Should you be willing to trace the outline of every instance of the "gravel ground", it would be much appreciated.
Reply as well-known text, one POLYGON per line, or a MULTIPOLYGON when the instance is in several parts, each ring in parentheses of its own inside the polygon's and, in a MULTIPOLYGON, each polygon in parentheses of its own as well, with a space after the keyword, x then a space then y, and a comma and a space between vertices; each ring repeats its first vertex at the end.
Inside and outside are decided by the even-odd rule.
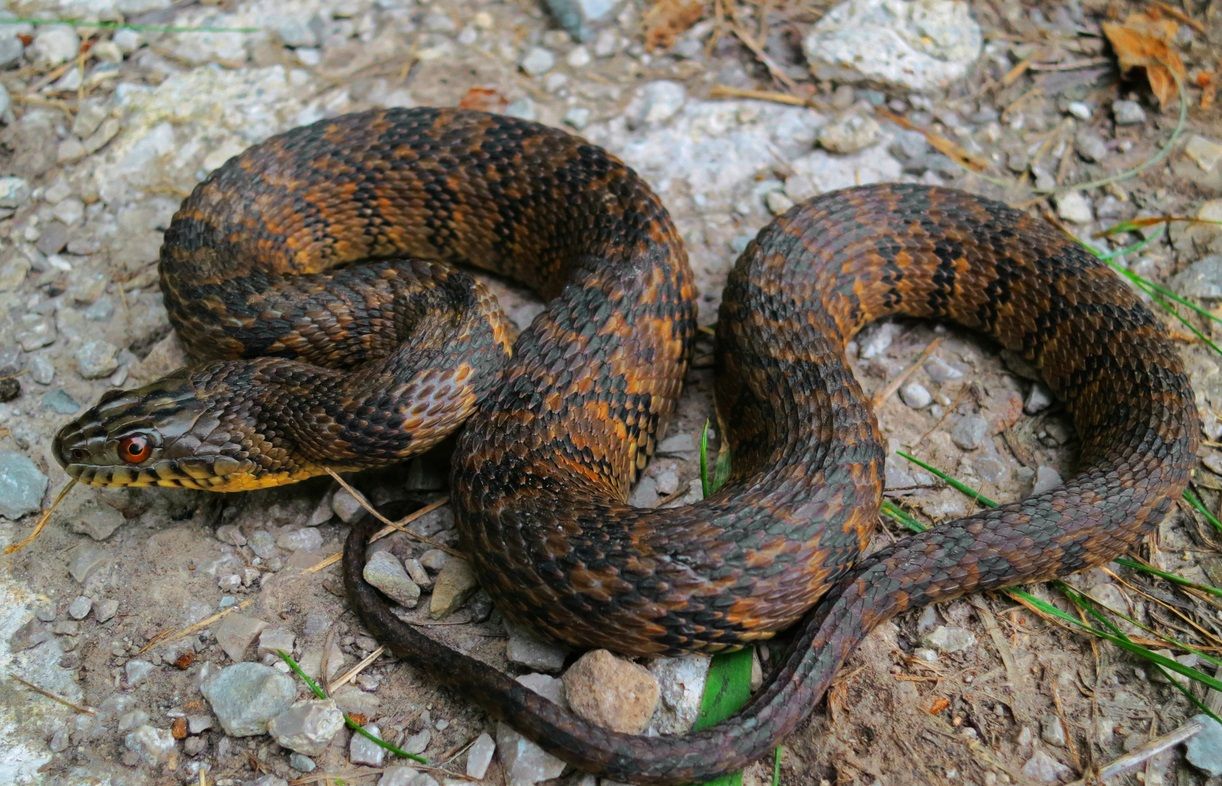
MULTIPOLYGON (((1165 159, 1134 177, 1083 190, 1057 189, 1126 170, 1152 158, 1175 129, 1175 107, 1161 110, 1140 79, 1121 79, 1099 25, 1134 10, 1125 2, 1028 3, 883 2, 719 4, 663 51, 646 49, 669 32, 636 4, 605 0, 491 2, 353 1, 341 13, 319 0, 177 3, 161 0, 9 2, 11 16, 72 17, 198 28, 192 32, 3 24, 0 36, 0 541, 17 541, 66 480, 49 453, 54 430, 107 389, 148 381, 183 363, 156 288, 156 249, 173 210, 198 179, 250 144, 300 123, 364 107, 472 103, 576 130, 624 158, 657 188, 687 241, 701 291, 701 323, 710 323, 732 258, 773 214, 826 189, 887 179, 956 185, 1043 212, 1083 238, 1125 219, 1156 214, 1222 220, 1222 123, 1194 85, 1186 125, 1165 159), (893 117, 957 143, 984 171, 964 169, 893 117)), ((394 784, 555 782, 593 786, 413 670, 384 658, 345 678, 376 646, 344 608, 337 569, 317 567, 338 549, 357 500, 326 479, 223 499, 195 493, 73 491, 37 543, 5 561, 0 583, 0 728, 0 783, 221 783, 345 782, 394 784), (341 727, 340 710, 362 714, 386 738, 439 764, 445 771, 407 770, 341 727), (313 701, 273 653, 282 648, 330 686, 334 701, 313 701)), ((1054 626, 1001 595, 965 599, 906 615, 871 634, 810 721, 784 742, 783 784, 1050 783, 1073 781, 1182 724, 1197 711, 1168 681, 1113 647, 1054 626)), ((869 327, 851 347, 860 380, 882 400, 878 412, 891 450, 908 449, 1003 501, 1055 483, 1072 467, 1072 428, 1026 371, 968 333, 902 320, 869 327)), ((418 539, 387 538, 370 575, 437 637, 517 674, 534 689, 625 729, 673 732, 690 724, 706 666, 704 658, 666 659, 644 665, 569 652, 506 626, 455 555, 449 509, 441 505, 410 525, 418 539)), ((1144 623, 1217 647, 1217 606, 1117 567, 1078 574, 1069 583, 1144 623)), ((1127 265, 1216 310, 1222 296, 1222 230, 1180 221, 1127 265)), ((641 506, 699 493, 694 445, 711 406, 707 343, 702 345, 677 419, 633 498, 641 506)), ((1138 556, 1193 580, 1222 586, 1217 532, 1185 509, 1174 512, 1138 556)), ((1217 356, 1176 326, 1206 424, 1197 489, 1214 512, 1222 489, 1222 375, 1217 356)), ((1213 726, 1187 746, 1169 746, 1114 783, 1199 784, 1222 771, 1222 737, 1213 726)), ((892 455, 886 472, 889 497, 936 523, 974 511, 969 499, 892 455)), ((402 469, 352 479, 377 504, 440 498, 445 456, 428 456, 402 469)), ((1221 11, 1188 1, 1174 42, 1194 78, 1222 46, 1221 11)), ((493 281, 519 324, 540 308, 526 293, 493 281)), ((768 783, 770 761, 748 768, 747 783, 768 783)), ((1030 591, 1063 606, 1053 588, 1030 591)), ((1119 247, 1136 237, 1093 241, 1119 247)), ((1219 710, 1218 694, 1197 696, 1219 710)))

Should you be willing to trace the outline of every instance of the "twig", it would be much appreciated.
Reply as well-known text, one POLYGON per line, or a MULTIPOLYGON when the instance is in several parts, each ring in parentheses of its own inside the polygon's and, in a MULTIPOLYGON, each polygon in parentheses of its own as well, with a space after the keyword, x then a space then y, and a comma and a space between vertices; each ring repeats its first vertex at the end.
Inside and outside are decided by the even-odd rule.
POLYGON ((943 341, 943 337, 937 336, 929 342, 916 359, 891 380, 886 386, 875 393, 872 402, 874 410, 879 409, 886 400, 890 398, 917 369, 923 365, 943 341))
POLYGON ((1194 718, 1172 731, 1155 738, 1138 748, 1104 766, 1099 772, 1098 779, 1084 779, 1073 782, 1070 786, 1085 786, 1118 777, 1137 768, 1154 756, 1166 750, 1190 739, 1204 729, 1202 722, 1194 718))
POLYGON ((93 715, 97 714, 95 709, 86 705, 81 705, 73 702, 59 695, 45 689, 21 677, 14 674, 9 674, 10 678, 28 689, 33 691, 45 697, 83 714, 93 715))
POLYGON ((29 534, 18 542, 5 547, 3 553, 7 556, 23 549, 38 537, 49 521, 51 515, 71 489, 75 486, 78 481, 74 477, 62 488, 53 501, 49 508, 44 511, 29 534))

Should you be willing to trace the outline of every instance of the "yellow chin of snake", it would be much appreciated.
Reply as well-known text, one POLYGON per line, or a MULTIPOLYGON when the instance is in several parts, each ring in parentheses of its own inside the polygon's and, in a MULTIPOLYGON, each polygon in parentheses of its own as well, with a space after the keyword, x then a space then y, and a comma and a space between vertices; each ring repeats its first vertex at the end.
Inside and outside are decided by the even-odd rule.
POLYGON ((92 471, 87 467, 76 476, 79 481, 95 488, 130 488, 159 487, 197 490, 224 493, 249 491, 290 484, 325 474, 329 471, 340 472, 353 471, 357 468, 312 465, 298 468, 291 472, 254 472, 246 470, 238 470, 222 474, 202 473, 167 472, 161 468, 120 467, 110 468, 105 471, 92 471))

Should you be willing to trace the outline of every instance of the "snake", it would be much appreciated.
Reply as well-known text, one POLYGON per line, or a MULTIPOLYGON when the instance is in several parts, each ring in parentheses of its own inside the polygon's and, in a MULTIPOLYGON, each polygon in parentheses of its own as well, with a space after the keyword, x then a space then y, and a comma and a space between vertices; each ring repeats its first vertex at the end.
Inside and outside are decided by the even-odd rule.
POLYGON ((1199 420, 1183 364, 1159 320, 1111 269, 1048 223, 984 197, 926 184, 875 184, 827 193, 797 205, 764 227, 732 266, 717 315, 714 365, 718 428, 732 458, 728 481, 705 499, 675 507, 639 510, 626 502, 678 400, 697 333, 695 286, 685 247, 666 209, 644 180, 611 153, 566 132, 529 121, 462 109, 400 108, 349 114, 287 131, 243 151, 195 187, 166 229, 158 269, 169 316, 193 363, 135 391, 114 391, 58 433, 52 450, 70 475, 94 486, 168 486, 234 492, 401 461, 456 433, 449 492, 462 549, 504 618, 579 648, 605 648, 630 657, 728 651, 794 631, 778 667, 739 713, 708 730, 656 737, 627 734, 592 724, 481 661, 443 645, 402 620, 361 575, 374 519, 352 526, 343 558, 348 599, 365 625, 384 645, 578 769, 633 783, 695 783, 741 767, 762 755, 811 713, 843 663, 872 628, 904 611, 969 593, 1061 576, 1112 559, 1151 532, 1189 481, 1199 438, 1199 420), (850 367, 846 346, 866 324, 890 316, 945 320, 979 332, 1032 364, 1071 417, 1079 441, 1076 469, 1059 487, 912 535, 863 557, 878 520, 885 462, 876 418, 850 367), (547 304, 520 335, 464 265, 482 269, 532 288, 547 304))

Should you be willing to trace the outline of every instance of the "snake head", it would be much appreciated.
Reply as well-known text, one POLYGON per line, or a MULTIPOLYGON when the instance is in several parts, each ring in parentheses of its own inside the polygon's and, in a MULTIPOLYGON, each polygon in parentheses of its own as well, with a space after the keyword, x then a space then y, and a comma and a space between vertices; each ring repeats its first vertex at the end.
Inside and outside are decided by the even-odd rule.
POLYGON ((158 486, 220 491, 238 491, 290 482, 283 472, 266 472, 259 466, 258 457, 225 401, 210 395, 201 380, 215 379, 218 364, 181 370, 139 389, 107 391, 95 406, 64 427, 55 435, 53 455, 71 477, 95 487, 129 487, 158 486))

